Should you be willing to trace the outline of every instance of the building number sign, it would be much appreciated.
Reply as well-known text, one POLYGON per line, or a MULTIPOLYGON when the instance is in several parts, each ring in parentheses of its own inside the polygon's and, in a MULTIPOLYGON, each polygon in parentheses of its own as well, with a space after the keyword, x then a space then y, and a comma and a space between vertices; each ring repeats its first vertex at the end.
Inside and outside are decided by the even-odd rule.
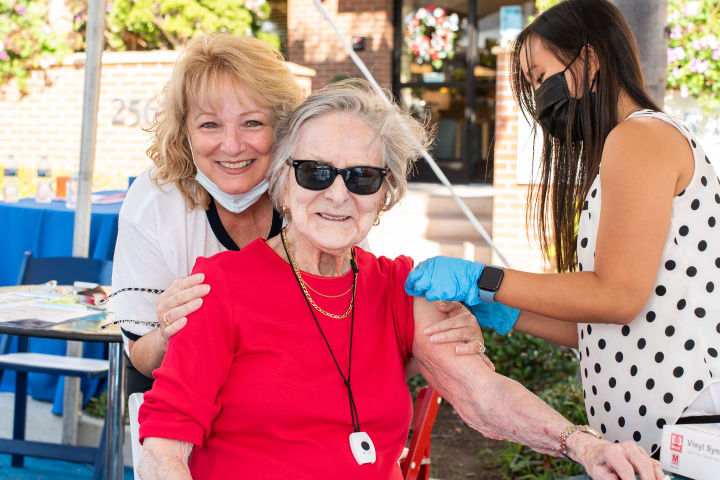
POLYGON ((140 125, 144 127, 152 125, 154 115, 158 108, 157 99, 157 95, 148 100, 142 100, 138 98, 125 99, 121 98, 112 98, 114 111, 111 122, 113 126, 119 126, 134 127, 140 125))

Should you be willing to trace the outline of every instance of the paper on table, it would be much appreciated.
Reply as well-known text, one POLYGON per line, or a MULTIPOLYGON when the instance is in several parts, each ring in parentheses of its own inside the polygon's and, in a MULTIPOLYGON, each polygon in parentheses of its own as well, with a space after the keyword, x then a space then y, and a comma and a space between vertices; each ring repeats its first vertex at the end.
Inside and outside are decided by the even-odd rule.
POLYGON ((0 304, 0 322, 17 322, 21 320, 37 320, 50 323, 57 323, 84 317, 88 315, 87 310, 69 310, 46 306, 37 303, 35 299, 29 299, 29 301, 8 303, 0 304))
POLYGON ((15 292, 8 292, 0 294, 0 307, 8 304, 23 303, 34 303, 35 300, 25 295, 20 291, 15 292))

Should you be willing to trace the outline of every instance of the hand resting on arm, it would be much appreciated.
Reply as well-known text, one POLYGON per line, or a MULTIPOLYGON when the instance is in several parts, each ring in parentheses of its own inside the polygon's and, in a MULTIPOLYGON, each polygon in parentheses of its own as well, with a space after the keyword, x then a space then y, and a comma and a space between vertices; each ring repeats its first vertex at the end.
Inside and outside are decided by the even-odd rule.
POLYGON ((202 306, 203 298, 209 291, 211 286, 202 283, 204 279, 204 274, 197 274, 182 278, 176 279, 171 286, 160 295, 157 307, 157 320, 160 326, 135 341, 129 343, 130 358, 133 366, 146 376, 151 377, 154 370, 159 367, 166 353, 169 339, 184 327, 187 323, 187 316, 202 306), (167 319, 169 326, 163 320, 167 319))

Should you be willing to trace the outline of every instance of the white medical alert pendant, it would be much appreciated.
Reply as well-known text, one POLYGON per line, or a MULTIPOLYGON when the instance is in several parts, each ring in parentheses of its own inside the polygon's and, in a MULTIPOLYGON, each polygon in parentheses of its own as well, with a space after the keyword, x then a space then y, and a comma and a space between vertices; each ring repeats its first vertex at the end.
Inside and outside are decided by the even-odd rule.
POLYGON ((361 465, 367 463, 375 463, 376 459, 376 454, 374 446, 368 434, 364 432, 352 432, 349 437, 350 448, 357 462, 361 465))

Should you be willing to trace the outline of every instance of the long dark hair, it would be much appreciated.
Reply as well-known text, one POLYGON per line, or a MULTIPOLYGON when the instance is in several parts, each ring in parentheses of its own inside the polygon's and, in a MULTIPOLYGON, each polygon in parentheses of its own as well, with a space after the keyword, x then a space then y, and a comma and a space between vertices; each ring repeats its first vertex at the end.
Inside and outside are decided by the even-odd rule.
POLYGON ((558 272, 575 271, 577 252, 577 219, 589 189, 598 173, 604 142, 610 132, 618 123, 618 104, 620 92, 624 90, 640 107, 657 111, 661 110, 645 91, 635 38, 628 24, 616 7, 606 0, 565 0, 541 14, 519 34, 511 52, 510 77, 513 94, 526 118, 537 120, 533 86, 524 76, 521 67, 521 49, 525 45, 525 56, 530 56, 528 40, 535 37, 566 66, 588 45, 593 49, 598 61, 599 68, 594 81, 597 86, 596 108, 593 112, 589 93, 592 87, 589 81, 589 50, 575 61, 583 62, 582 78, 578 79, 573 68, 569 69, 575 85, 580 87, 581 99, 571 105, 565 141, 561 141, 544 131, 539 182, 530 188, 527 200, 528 224, 534 223, 540 244, 546 256, 550 257, 550 244, 554 245, 556 264, 558 272), (572 129, 581 132, 581 141, 573 141, 572 129))

